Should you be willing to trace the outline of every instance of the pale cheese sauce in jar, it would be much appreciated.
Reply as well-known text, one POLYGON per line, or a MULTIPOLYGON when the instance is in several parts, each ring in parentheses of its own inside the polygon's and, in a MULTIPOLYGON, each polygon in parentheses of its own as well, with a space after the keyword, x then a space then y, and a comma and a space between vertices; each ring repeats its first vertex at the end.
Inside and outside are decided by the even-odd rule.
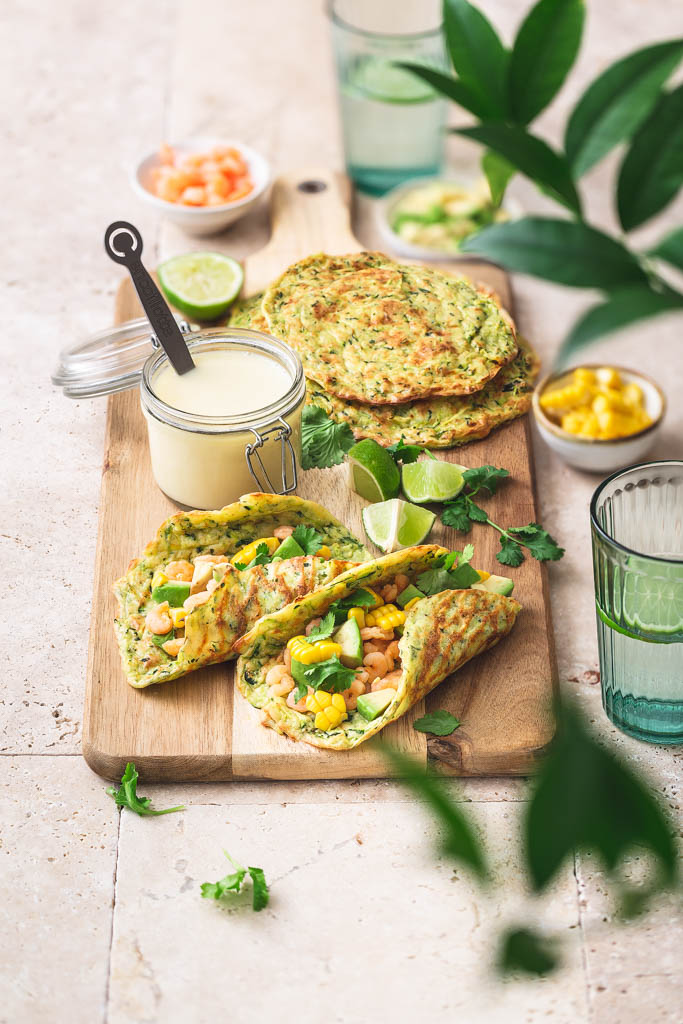
POLYGON ((262 333, 241 329, 217 328, 186 336, 196 368, 181 376, 175 372, 162 351, 149 358, 144 366, 141 384, 141 401, 148 428, 152 468, 157 484, 172 499, 191 508, 212 509, 221 507, 254 490, 288 492, 294 489, 295 465, 300 456, 301 412, 305 395, 305 381, 299 357, 283 342, 262 333))

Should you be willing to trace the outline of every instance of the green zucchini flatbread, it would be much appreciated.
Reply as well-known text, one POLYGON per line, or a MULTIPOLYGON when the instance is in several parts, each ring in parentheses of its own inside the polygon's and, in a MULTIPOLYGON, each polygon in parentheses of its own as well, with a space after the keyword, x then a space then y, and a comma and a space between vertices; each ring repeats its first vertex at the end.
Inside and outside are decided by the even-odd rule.
POLYGON ((265 713, 263 724, 282 734, 318 747, 340 750, 353 749, 395 720, 469 660, 490 648, 511 631, 521 605, 483 581, 467 589, 447 590, 425 597, 419 589, 421 575, 442 564, 446 549, 428 544, 390 554, 350 569, 331 582, 273 614, 264 617, 234 645, 240 655, 236 671, 237 686, 248 701, 265 713))
POLYGON ((201 667, 234 658, 233 643, 265 614, 271 613, 335 578, 351 566, 370 557, 364 547, 340 522, 318 504, 295 497, 256 493, 243 496, 239 501, 216 512, 195 511, 174 515, 161 526, 154 541, 148 545, 141 557, 131 562, 125 575, 113 585, 120 609, 114 623, 124 670, 130 684, 137 687, 169 681, 201 667))

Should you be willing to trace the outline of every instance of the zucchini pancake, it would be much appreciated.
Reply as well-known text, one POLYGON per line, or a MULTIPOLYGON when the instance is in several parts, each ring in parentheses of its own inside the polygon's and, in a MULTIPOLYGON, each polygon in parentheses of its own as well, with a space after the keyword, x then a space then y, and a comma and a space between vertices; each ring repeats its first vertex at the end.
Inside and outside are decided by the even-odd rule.
POLYGON ((261 306, 273 334, 287 342, 301 357, 307 377, 336 397, 376 405, 390 405, 433 396, 456 396, 478 391, 516 356, 518 349, 513 324, 496 302, 465 279, 447 275, 434 268, 398 264, 379 253, 364 253, 338 258, 319 253, 293 265, 265 291, 261 306))
POLYGON ((241 500, 216 512, 193 511, 176 514, 165 522, 141 557, 131 562, 125 575, 113 585, 120 609, 115 624, 124 670, 131 685, 139 687, 169 681, 206 665, 234 658, 233 643, 262 617, 296 600, 369 557, 364 547, 340 522, 318 504, 295 497, 256 493, 242 496, 241 500))
POLYGON ((427 597, 418 590, 420 575, 441 564, 447 550, 435 545, 423 545, 396 552, 352 568, 309 595, 264 618, 236 642, 235 649, 240 653, 236 673, 237 686, 248 701, 265 713, 263 724, 282 734, 318 747, 342 750, 354 748, 397 719, 467 661, 493 646, 511 631, 521 606, 509 596, 512 581, 490 577, 465 589, 445 590, 427 597))

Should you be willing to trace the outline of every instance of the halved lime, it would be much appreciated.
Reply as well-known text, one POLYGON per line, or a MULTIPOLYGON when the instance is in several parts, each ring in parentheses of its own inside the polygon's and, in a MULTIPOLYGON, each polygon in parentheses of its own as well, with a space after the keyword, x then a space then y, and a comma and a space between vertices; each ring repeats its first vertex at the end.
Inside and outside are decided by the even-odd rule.
POLYGON ((397 496, 399 492, 400 478, 398 467, 389 452, 372 439, 364 439, 353 446, 348 453, 349 477, 351 489, 367 500, 373 502, 381 502, 397 496))
POLYGON ((368 537, 382 551, 386 553, 421 543, 427 538, 435 520, 435 514, 424 508, 396 498, 367 506, 362 513, 364 527, 368 537))
POLYGON ((244 275, 241 265, 230 257, 218 253, 206 252, 196 252, 173 257, 160 265, 157 272, 160 286, 169 302, 192 320, 211 321, 223 315, 239 293, 243 283, 244 275))
POLYGON ((657 635, 683 634, 683 565, 652 564, 643 559, 631 558, 624 574, 623 607, 623 618, 628 625, 642 633, 657 635))
POLYGON ((444 501, 454 498, 462 489, 464 484, 463 473, 466 467, 434 459, 428 459, 412 463, 404 464, 402 468, 402 485, 405 495, 411 502, 422 503, 444 501))

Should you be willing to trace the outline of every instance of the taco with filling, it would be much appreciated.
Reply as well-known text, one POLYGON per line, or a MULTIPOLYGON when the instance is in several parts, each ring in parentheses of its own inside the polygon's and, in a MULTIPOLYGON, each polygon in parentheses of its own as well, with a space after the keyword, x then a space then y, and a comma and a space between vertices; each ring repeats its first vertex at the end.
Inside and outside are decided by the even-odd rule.
POLYGON ((218 511, 180 512, 164 522, 142 556, 131 562, 125 575, 113 585, 119 608, 115 625, 124 671, 130 684, 137 687, 169 681, 201 667, 233 658, 232 644, 261 618, 304 596, 369 557, 363 545, 321 505, 297 497, 253 493, 218 511))
POLYGON ((234 645, 240 655, 235 676, 241 693, 254 706, 265 712, 263 724, 292 738, 320 747, 346 751, 365 741, 399 717, 473 657, 489 649, 511 631, 521 606, 510 595, 513 581, 473 569, 465 559, 434 545, 423 545, 396 552, 352 568, 308 595, 260 621, 234 645))

